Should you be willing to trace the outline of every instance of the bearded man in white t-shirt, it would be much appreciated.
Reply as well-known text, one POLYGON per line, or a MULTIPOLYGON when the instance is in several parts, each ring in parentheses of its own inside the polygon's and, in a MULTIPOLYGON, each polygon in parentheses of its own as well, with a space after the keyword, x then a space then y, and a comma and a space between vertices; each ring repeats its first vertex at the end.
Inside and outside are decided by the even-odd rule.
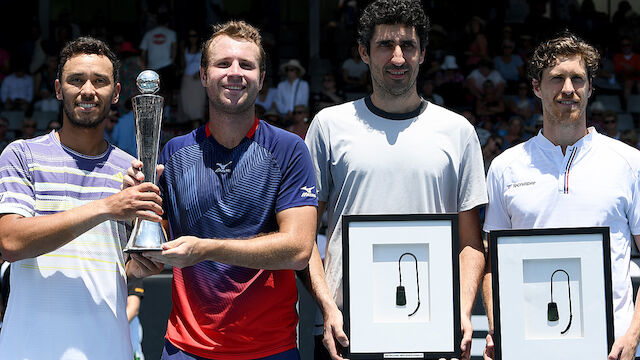
POLYGON ((324 344, 333 360, 341 360, 339 346, 347 346, 348 341, 342 329, 343 321, 339 308, 343 306, 342 241, 342 214, 410 214, 457 213, 459 221, 460 307, 463 336, 460 346, 463 359, 469 359, 472 337, 471 310, 484 269, 485 261, 477 208, 487 202, 482 156, 478 138, 472 125, 463 117, 421 98, 418 94, 416 84, 419 68, 425 59, 429 22, 418 0, 376 0, 367 6, 360 19, 358 32, 359 54, 370 70, 373 93, 365 98, 321 110, 312 121, 305 140, 310 150, 317 177, 318 215, 328 210, 327 245, 324 270, 317 249, 313 252, 309 267, 312 291, 322 310, 324 319, 324 344))
MULTIPOLYGON (((634 359, 640 335, 640 310, 634 309, 632 284, 629 276, 631 241, 640 242, 640 152, 621 142, 598 133, 595 129, 586 127, 586 112, 588 100, 593 91, 592 82, 597 70, 600 56, 593 47, 569 32, 540 44, 530 59, 528 71, 535 95, 541 99, 543 112, 543 129, 533 138, 508 150, 493 160, 487 179, 489 202, 484 227, 484 231, 510 229, 609 226, 610 230, 615 340, 608 358, 612 360, 634 359)), ((491 306, 491 272, 485 276, 484 292, 486 304, 491 306)), ((489 333, 484 358, 493 358, 493 338, 489 333)))

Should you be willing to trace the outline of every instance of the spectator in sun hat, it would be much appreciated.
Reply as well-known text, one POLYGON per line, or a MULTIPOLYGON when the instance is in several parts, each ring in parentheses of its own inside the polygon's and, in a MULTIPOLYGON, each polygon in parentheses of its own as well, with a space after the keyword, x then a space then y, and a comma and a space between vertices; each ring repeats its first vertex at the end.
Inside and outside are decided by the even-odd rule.
POLYGON ((309 84, 301 78, 305 73, 305 69, 297 59, 292 59, 280 65, 280 71, 284 76, 284 80, 279 83, 277 87, 276 100, 276 105, 279 112, 282 116, 290 117, 296 104, 308 106, 309 94, 309 84))
POLYGON ((478 67, 470 73, 467 79, 467 86, 472 95, 477 98, 481 98, 484 93, 484 84, 486 80, 491 80, 495 86, 498 96, 501 97, 503 93, 505 85, 505 81, 498 71, 493 68, 493 61, 487 58, 484 58, 478 63, 478 67))
POLYGON ((460 70, 454 55, 446 55, 440 69, 442 70, 435 74, 435 83, 436 87, 435 91, 443 97, 445 103, 450 106, 462 105, 463 101, 460 95, 463 91, 464 77, 460 70))

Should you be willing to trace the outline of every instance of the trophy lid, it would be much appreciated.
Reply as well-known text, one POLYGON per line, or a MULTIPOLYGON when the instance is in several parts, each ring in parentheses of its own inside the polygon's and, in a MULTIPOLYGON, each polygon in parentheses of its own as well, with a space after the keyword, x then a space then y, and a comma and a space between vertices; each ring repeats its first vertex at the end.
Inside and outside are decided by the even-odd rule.
POLYGON ((159 91, 160 80, 159 76, 155 71, 151 70, 145 70, 138 75, 136 80, 136 84, 139 90, 143 94, 154 94, 159 91))

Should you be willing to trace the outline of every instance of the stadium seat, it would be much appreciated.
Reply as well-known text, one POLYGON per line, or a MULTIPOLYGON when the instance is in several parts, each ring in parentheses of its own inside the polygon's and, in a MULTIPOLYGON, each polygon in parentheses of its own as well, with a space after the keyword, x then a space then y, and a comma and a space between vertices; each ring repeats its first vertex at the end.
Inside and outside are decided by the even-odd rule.
POLYGON ((618 130, 622 131, 634 128, 634 123, 632 115, 628 113, 619 113, 617 114, 618 118, 618 124, 617 126, 618 130))
POLYGON ((9 129, 12 130, 20 130, 22 126, 22 121, 24 120, 25 116, 24 112, 20 111, 2 111, 1 116, 5 117, 9 122, 9 129))
POLYGON ((618 113, 622 112, 622 108, 620 99, 618 95, 599 95, 596 97, 596 101, 598 101, 602 103, 604 107, 605 110, 609 111, 613 111, 618 113))

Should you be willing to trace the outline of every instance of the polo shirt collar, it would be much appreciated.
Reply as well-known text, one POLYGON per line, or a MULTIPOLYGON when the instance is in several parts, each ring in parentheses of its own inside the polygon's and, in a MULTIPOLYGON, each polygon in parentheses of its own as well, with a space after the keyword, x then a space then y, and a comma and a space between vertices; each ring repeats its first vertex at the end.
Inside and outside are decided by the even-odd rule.
MULTIPOLYGON (((594 137, 597 132, 594 127, 588 127, 588 133, 574 144, 567 147, 568 151, 569 150, 575 147, 585 149, 590 147, 594 137)), ((560 147, 555 145, 548 139, 543 135, 543 130, 541 129, 538 133, 534 139, 535 143, 543 150, 548 151, 552 151, 557 148, 560 149, 560 147)))
MULTIPOLYGON (((245 138, 250 138, 254 135, 258 128, 259 124, 259 120, 256 116, 254 119, 254 123, 253 124, 245 136, 247 137, 245 138)), ((212 135, 209 124, 208 122, 205 126, 205 134, 207 138, 213 138, 212 135)))

